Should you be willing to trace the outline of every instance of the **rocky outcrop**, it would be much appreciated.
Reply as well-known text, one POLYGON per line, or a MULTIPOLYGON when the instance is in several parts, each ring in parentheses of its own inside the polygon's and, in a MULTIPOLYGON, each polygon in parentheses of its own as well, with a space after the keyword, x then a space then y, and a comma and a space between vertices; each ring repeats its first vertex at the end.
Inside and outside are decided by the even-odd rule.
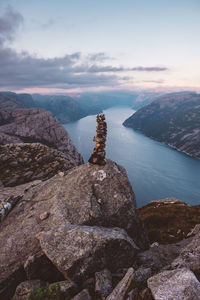
POLYGON ((24 183, 39 179, 45 180, 53 176, 59 172, 59 171, 64 172, 76 166, 76 163, 68 158, 61 152, 47 146, 38 143, 25 144, 8 144, 0 146, 0 162, 1 166, 0 179, 4 186, 15 186, 24 183))
POLYGON ((188 234, 195 225, 200 223, 200 205, 191 206, 175 198, 167 198, 156 201, 152 201, 147 205, 143 207, 138 209, 138 213, 144 223, 147 230, 149 239, 151 243, 158 242, 162 244, 176 243, 187 237, 188 234))
MULTIPOLYGON (((0 230, 1 249, 0 262, 0 296, 9 299, 18 284, 26 280, 38 279, 50 282, 64 280, 63 274, 81 279, 80 275, 82 270, 85 277, 94 276, 95 272, 100 271, 108 266, 113 270, 133 264, 135 255, 140 249, 148 246, 148 242, 141 222, 136 211, 135 197, 125 171, 122 167, 111 161, 107 161, 106 166, 101 166, 88 164, 79 166, 72 169, 65 175, 61 173, 43 182, 38 182, 36 186, 24 185, 19 192, 22 197, 2 222, 0 230), (58 262, 61 258, 62 246, 64 250, 61 262, 58 262), (68 255, 69 259, 65 261, 64 255, 68 255), (55 253, 60 253, 57 261, 55 253), (71 260, 72 266, 67 267, 71 260), (80 237, 85 236, 85 240, 80 237)), ((6 198, 5 190, 9 189, 10 196, 17 188, 1 188, 6 198)))
POLYGON ((140 109, 123 123, 125 126, 140 130, 146 135, 167 144, 180 151, 200 159, 200 120, 199 116, 200 110, 200 94, 194 93, 174 93, 172 94, 167 94, 159 97, 150 104, 140 109))
POLYGON ((160 299, 167 300, 192 300, 192 299, 196 300, 200 299, 200 283, 195 276, 190 270, 186 269, 178 269, 170 271, 164 271, 148 279, 148 286, 151 290, 152 293, 155 300, 162 300, 160 299))
POLYGON ((39 142, 53 148, 58 150, 64 153, 67 159, 73 164, 78 165, 82 163, 83 161, 80 155, 77 151, 72 142, 68 134, 65 130, 50 113, 45 111, 41 109, 17 109, 12 111, 8 110, 1 110, 0 119, 0 144, 15 143, 23 143, 21 142, 32 143, 39 142))

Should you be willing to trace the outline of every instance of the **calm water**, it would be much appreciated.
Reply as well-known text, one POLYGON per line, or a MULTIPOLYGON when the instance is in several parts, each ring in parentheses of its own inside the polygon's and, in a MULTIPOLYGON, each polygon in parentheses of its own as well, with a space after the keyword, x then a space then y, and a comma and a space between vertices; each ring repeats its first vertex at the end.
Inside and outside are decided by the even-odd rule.
MULTIPOLYGON (((134 130, 123 126, 122 124, 124 120, 134 113, 133 109, 125 107, 115 107, 104 111, 106 117, 108 128, 107 145, 106 147, 107 157, 122 165, 126 168, 128 176, 136 195, 137 205, 139 208, 152 200, 175 196, 181 200, 193 205, 200 204, 200 160, 195 159, 178 152, 163 144, 153 140, 134 130)), ((96 120, 95 116, 89 116, 76 122, 64 125, 78 150, 82 155, 86 163, 92 151, 94 146, 92 139, 96 132, 96 120)))

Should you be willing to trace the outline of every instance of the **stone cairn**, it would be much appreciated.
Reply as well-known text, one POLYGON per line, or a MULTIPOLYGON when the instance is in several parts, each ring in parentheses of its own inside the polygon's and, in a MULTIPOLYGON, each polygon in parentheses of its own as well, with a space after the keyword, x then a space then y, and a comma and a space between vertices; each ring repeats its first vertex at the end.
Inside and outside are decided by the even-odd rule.
POLYGON ((105 149, 106 143, 105 145, 106 140, 107 130, 107 124, 105 121, 105 115, 103 114, 99 114, 101 115, 97 115, 96 119, 97 123, 96 130, 96 137, 93 138, 93 141, 96 142, 93 152, 91 156, 88 161, 88 162, 92 164, 105 165, 106 163, 105 156, 106 154, 105 149))

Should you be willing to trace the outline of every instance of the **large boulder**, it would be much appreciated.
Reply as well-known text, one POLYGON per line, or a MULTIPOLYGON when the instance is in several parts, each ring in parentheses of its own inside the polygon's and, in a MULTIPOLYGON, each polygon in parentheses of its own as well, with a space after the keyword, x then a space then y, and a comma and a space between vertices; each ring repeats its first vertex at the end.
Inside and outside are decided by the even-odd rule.
POLYGON ((39 179, 45 180, 55 175, 60 171, 66 171, 76 166, 75 161, 68 158, 61 152, 49 147, 39 143, 23 143, 21 144, 14 144, 0 145, 0 162, 1 166, 0 179, 4 186, 13 186, 39 179))
POLYGON ((77 168, 70 170, 67 175, 60 179, 60 178, 46 184, 39 192, 37 196, 38 200, 45 193, 48 198, 53 197, 56 204, 56 210, 59 210, 60 218, 64 218, 68 222, 72 224, 80 224, 101 226, 108 227, 117 227, 125 229, 130 236, 138 246, 143 249, 148 248, 148 242, 143 225, 136 211, 136 203, 135 196, 125 170, 123 167, 118 165, 114 162, 108 160, 105 166, 92 165, 88 163, 77 168))
POLYGON ((98 227, 94 226, 63 225, 54 227, 50 231, 41 233, 38 236, 42 250, 64 275, 66 279, 78 281, 89 278, 95 271, 99 271, 106 267, 113 272, 123 267, 127 267, 132 265, 138 249, 132 240, 123 229, 98 227))
POLYGON ((169 271, 164 271, 148 279, 148 286, 152 293, 155 300, 192 300, 196 300, 200 299, 200 283, 195 276, 190 270, 185 268, 169 271))
POLYGON ((39 142, 46 145, 56 149, 64 153, 68 160, 77 165, 80 165, 83 161, 80 155, 77 151, 64 127, 58 123, 58 121, 54 118, 50 112, 45 111, 42 109, 33 108, 33 109, 24 108, 12 110, 8 109, 0 109, 0 144, 15 143, 20 143, 25 142, 30 143, 39 142))

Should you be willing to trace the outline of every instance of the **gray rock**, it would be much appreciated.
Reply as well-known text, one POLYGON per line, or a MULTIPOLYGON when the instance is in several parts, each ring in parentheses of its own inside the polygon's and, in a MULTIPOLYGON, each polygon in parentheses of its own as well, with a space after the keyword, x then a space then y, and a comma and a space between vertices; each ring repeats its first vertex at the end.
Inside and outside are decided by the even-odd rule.
POLYGON ((138 264, 146 268, 150 268, 155 272, 157 272, 164 268, 169 267, 172 262, 178 257, 180 253, 182 248, 190 242, 190 239, 186 239, 182 241, 175 244, 163 245, 157 245, 152 247, 151 246, 149 250, 142 252, 141 251, 138 255, 138 264))
POLYGON ((79 294, 76 295, 76 296, 71 299, 73 300, 92 300, 92 299, 87 289, 82 290, 79 294))
POLYGON ((14 295, 12 299, 13 300, 28 300, 31 295, 33 292, 35 288, 40 288, 45 286, 45 283, 40 280, 28 280, 30 281, 25 281, 20 283, 17 287, 14 295))
POLYGON ((118 284, 112 292, 106 299, 107 300, 123 300, 125 299, 125 295, 129 293, 128 292, 130 289, 130 287, 134 277, 134 270, 133 268, 129 268, 125 276, 118 284))
POLYGON ((95 292, 99 297, 99 299, 105 299, 112 291, 112 275, 110 271, 106 269, 103 270, 95 273, 95 282, 96 280, 95 287, 95 292))
POLYGON ((185 269, 180 269, 169 271, 164 271, 148 279, 148 286, 152 293, 155 300, 192 300, 200 300, 200 283, 195 276, 190 270, 183 268, 185 269))
POLYGON ((143 249, 148 248, 148 240, 142 223, 137 213, 135 196, 124 168, 109 160, 108 159, 106 165, 102 167, 102 166, 86 164, 71 170, 65 177, 54 180, 54 182, 50 182, 41 190, 38 198, 42 196, 43 193, 51 195, 57 203, 57 209, 59 209, 61 217, 67 219, 70 224, 82 224, 99 226, 124 228, 137 245, 139 247, 143 249))
POLYGON ((131 265, 137 252, 137 248, 133 242, 123 229, 115 228, 109 228, 72 225, 66 225, 55 227, 50 231, 40 233, 39 237, 41 248, 46 255, 57 267, 67 279, 75 280, 81 280, 87 278, 96 271, 100 271, 107 266, 111 271, 115 271, 123 266, 127 267, 131 265))
POLYGON ((196 270, 200 269, 200 227, 198 224, 193 231, 194 236, 187 239, 185 240, 189 242, 183 247, 182 246, 179 256, 171 263, 172 268, 176 268, 185 267, 195 271, 196 270))

